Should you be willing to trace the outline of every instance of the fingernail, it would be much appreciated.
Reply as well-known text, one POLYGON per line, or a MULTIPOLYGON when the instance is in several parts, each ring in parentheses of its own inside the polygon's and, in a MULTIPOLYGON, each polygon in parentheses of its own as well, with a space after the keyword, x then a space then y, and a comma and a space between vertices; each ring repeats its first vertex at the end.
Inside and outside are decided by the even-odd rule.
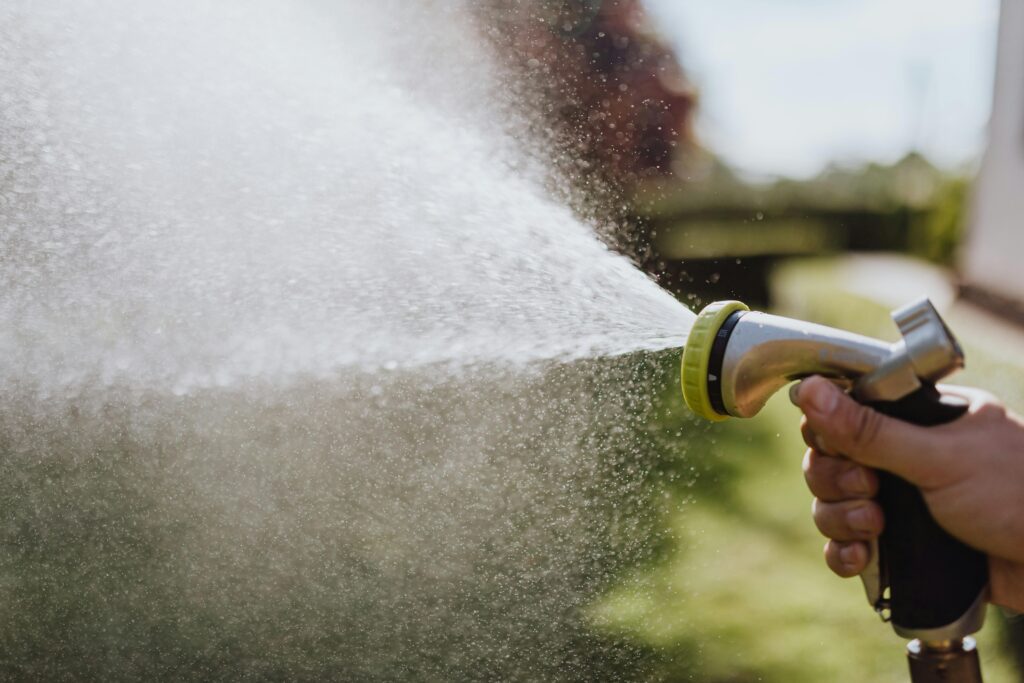
POLYGON ((838 389, 826 381, 820 381, 812 384, 802 391, 809 391, 808 398, 813 409, 817 412, 823 415, 828 415, 832 413, 837 405, 838 397, 838 389))
POLYGON ((850 526, 853 530, 863 533, 869 534, 874 532, 874 521, 873 516, 867 506, 861 506, 849 511, 847 515, 847 519, 850 526))
POLYGON ((841 475, 838 482, 841 489, 845 492, 853 494, 865 494, 869 493, 870 489, 867 473, 862 468, 856 467, 841 475))
POLYGON ((855 565, 858 559, 857 554, 857 547, 853 544, 848 544, 842 546, 839 550, 839 558, 842 563, 849 566, 855 565))

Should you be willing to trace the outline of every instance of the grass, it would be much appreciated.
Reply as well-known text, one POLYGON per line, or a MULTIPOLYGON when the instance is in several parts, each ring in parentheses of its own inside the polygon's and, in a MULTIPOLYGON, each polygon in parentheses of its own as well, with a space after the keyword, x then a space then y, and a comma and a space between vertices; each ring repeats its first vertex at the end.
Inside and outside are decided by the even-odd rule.
MULTIPOLYGON (((781 391, 756 420, 728 422, 713 428, 721 465, 732 473, 727 499, 714 495, 698 497, 691 505, 683 492, 675 492, 662 517, 663 533, 672 540, 669 550, 654 561, 624 577, 592 607, 589 617, 600 630, 618 635, 660 653, 661 668, 656 677, 664 680, 801 682, 908 681, 902 640, 880 621, 867 604, 859 580, 841 580, 827 571, 821 558, 822 541, 810 519, 810 499, 799 468, 803 447, 797 428, 799 414, 781 391)), ((886 307, 846 291, 829 263, 813 262, 787 268, 775 279, 790 314, 871 334, 894 336, 886 307)), ((984 349, 977 343, 986 330, 969 324, 961 334, 973 369, 964 382, 1024 386, 1024 368, 1008 363, 986 335, 984 349)), ((983 670, 988 683, 1020 681, 1001 639, 1002 625, 996 609, 990 609, 989 623, 979 636, 983 670)), ((1021 395, 1008 396, 1011 405, 1021 406, 1021 395)))

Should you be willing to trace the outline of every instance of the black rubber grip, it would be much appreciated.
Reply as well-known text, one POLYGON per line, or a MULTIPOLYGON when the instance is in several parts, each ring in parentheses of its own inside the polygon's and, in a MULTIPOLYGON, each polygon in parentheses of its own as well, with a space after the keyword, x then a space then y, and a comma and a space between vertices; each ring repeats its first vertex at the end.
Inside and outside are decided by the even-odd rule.
MULTIPOLYGON (((879 540, 879 561, 884 576, 889 576, 891 620, 895 625, 907 629, 928 629, 946 626, 956 621, 968 611, 988 581, 987 556, 957 540, 940 528, 931 515, 919 489, 891 473, 880 472, 880 490, 878 498, 885 515, 885 529, 879 540)), ((898 401, 868 403, 870 407, 886 415, 921 426, 933 426, 954 421, 967 411, 967 403, 959 398, 943 396, 934 386, 927 385, 898 401)))

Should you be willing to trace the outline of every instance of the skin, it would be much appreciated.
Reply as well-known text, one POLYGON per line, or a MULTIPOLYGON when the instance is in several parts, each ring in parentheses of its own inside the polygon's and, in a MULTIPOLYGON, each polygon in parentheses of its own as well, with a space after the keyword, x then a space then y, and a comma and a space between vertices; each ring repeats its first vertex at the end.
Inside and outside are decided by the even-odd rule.
POLYGON ((844 578, 858 575, 870 560, 867 542, 881 533, 885 522, 881 508, 872 500, 877 491, 878 479, 874 469, 887 469, 919 487, 935 520, 953 536, 989 555, 991 602, 1018 611, 1024 611, 1024 421, 986 392, 958 387, 943 387, 943 392, 962 396, 970 402, 969 412, 951 424, 925 428, 895 420, 856 403, 837 387, 819 376, 802 381, 796 393, 795 402, 805 414, 800 427, 808 447, 803 464, 806 481, 814 497, 813 516, 819 531, 830 540, 825 544, 825 561, 831 570, 844 578))

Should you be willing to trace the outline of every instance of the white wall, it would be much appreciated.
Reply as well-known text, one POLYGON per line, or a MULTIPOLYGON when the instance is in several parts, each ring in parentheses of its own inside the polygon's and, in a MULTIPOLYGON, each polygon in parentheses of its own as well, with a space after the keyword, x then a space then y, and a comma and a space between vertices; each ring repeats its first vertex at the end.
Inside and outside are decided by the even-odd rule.
POLYGON ((965 282, 1002 296, 1024 302, 1024 0, 1002 0, 1000 21, 995 93, 989 133, 989 143, 975 189, 973 213, 968 240, 961 264, 965 282))

